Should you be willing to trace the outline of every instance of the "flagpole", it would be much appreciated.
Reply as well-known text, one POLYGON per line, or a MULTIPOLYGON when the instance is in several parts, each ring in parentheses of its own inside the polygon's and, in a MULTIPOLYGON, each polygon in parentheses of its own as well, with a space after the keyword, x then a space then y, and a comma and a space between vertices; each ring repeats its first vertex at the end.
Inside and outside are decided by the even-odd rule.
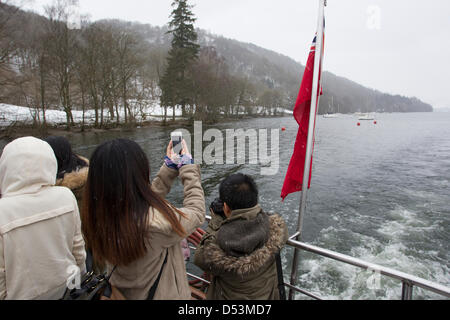
MULTIPOLYGON (((313 83, 311 102, 311 106, 306 154, 300 205, 297 230, 295 238, 299 241, 301 239, 303 228, 303 220, 306 210, 307 190, 308 192, 311 164, 311 158, 313 149, 315 122, 316 116, 318 109, 318 103, 320 99, 320 94, 318 95, 320 88, 319 86, 320 70, 322 55, 324 24, 324 8, 326 5, 326 0, 319 0, 319 8, 317 33, 316 44, 315 60, 314 64, 313 83)), ((297 282, 298 267, 300 250, 296 248, 294 253, 291 277, 291 285, 295 286, 297 282)), ((292 300, 294 296, 294 290, 291 288, 289 295, 289 299, 292 300)))

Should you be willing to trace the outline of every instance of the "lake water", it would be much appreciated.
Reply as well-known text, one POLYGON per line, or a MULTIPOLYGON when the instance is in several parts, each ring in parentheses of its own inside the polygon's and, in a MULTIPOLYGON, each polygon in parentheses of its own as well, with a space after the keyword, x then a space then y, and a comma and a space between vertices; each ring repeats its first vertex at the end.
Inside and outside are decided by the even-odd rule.
MULTIPOLYGON (((405 114, 378 114, 376 126, 372 121, 362 121, 358 128, 356 116, 344 115, 334 119, 318 118, 313 168, 312 186, 308 194, 307 212, 304 220, 303 241, 309 243, 401 271, 450 287, 450 113, 405 114)), ((210 127, 204 125, 202 129, 216 128, 223 132, 227 129, 279 129, 280 163, 278 174, 271 176, 262 176, 259 165, 202 165, 202 180, 208 205, 217 196, 219 183, 227 175, 238 172, 253 175, 260 189, 260 203, 265 210, 280 213, 288 223, 291 234, 295 232, 298 217, 300 193, 292 194, 283 203, 279 197, 293 148, 298 126, 291 117, 278 118, 260 118, 223 123, 210 127), (286 132, 281 132, 280 127, 286 127, 286 132)), ((401 282, 381 276, 381 289, 367 289, 367 280, 371 273, 308 253, 302 253, 299 269, 299 286, 326 299, 401 299, 401 282)), ((148 127, 126 132, 113 131, 69 136, 75 152, 88 157, 100 143, 120 136, 137 141, 150 157, 152 177, 160 167, 170 135, 175 128, 148 127)), ((283 253, 283 262, 285 269, 285 279, 289 279, 293 249, 287 247, 283 253)), ((168 198, 176 205, 182 205, 182 187, 178 181, 168 198)), ((441 299, 441 296, 414 288, 414 299, 441 299)), ((193 127, 185 127, 193 133, 193 127)))

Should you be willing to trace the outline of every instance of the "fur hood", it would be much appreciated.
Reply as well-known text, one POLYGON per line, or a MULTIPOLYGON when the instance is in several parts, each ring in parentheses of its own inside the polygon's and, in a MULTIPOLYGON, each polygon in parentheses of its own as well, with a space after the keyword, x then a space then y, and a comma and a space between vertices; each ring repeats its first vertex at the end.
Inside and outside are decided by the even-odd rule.
POLYGON ((204 249, 205 260, 211 264, 212 269, 221 270, 226 273, 231 273, 241 276, 245 276, 256 272, 269 263, 274 261, 276 253, 280 251, 285 244, 287 239, 287 231, 285 221, 278 215, 270 215, 268 218, 268 227, 269 225, 268 239, 264 245, 249 255, 241 256, 239 257, 228 254, 220 247, 219 242, 215 242, 209 243, 208 248, 204 249))
POLYGON ((64 178, 56 180, 56 185, 66 187, 72 190, 76 190, 81 188, 84 187, 88 177, 89 169, 89 160, 83 157, 79 156, 82 159, 88 164, 88 166, 82 168, 76 171, 74 171, 70 173, 65 173, 64 178))

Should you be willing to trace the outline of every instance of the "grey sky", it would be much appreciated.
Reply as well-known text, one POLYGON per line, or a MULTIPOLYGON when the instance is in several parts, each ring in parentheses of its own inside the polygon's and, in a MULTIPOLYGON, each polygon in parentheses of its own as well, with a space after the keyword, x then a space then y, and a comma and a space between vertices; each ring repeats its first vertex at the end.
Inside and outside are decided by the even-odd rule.
MULTIPOLYGON (((450 0, 328 0, 326 11, 326 34, 325 69, 338 75, 348 78, 365 86, 389 93, 410 96, 415 96, 437 108, 450 106, 450 87, 447 81, 447 76, 450 72, 450 0)), ((318 0, 191 0, 197 20, 196 26, 216 34, 241 41, 250 42, 286 55, 304 64, 317 26, 318 0)), ((117 18, 162 26, 169 21, 172 0, 80 0, 80 12, 90 14, 92 20, 107 18, 117 18)), ((35 0, 33 7, 41 11, 42 5, 51 3, 51 0, 35 0)))

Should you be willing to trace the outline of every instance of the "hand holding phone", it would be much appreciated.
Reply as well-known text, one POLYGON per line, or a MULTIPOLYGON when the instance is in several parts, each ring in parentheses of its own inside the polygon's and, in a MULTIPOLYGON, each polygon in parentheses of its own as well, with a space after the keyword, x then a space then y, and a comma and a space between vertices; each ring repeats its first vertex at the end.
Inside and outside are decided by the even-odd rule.
POLYGON ((181 155, 183 150, 183 140, 182 133, 180 132, 172 132, 171 134, 172 148, 174 153, 178 155, 181 155))
POLYGON ((169 162, 166 162, 166 165, 170 167, 175 167, 179 169, 183 166, 189 164, 194 164, 192 157, 190 153, 186 142, 183 138, 181 132, 173 132, 171 135, 171 139, 169 144, 167 148, 167 152, 166 156, 167 156, 169 162))

